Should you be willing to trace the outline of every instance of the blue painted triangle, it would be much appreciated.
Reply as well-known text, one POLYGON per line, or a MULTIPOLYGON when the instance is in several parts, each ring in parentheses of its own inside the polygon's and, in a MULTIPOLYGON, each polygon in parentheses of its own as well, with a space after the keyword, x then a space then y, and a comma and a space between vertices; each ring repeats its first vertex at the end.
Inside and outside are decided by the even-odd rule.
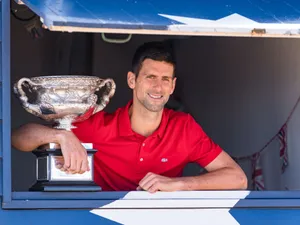
POLYGON ((91 213, 89 210, 76 210, 71 210, 0 210, 0 224, 7 225, 11 224, 12 225, 53 225, 58 224, 87 225, 91 224, 93 225, 97 224, 106 225, 119 225, 120 223, 113 221, 91 213))

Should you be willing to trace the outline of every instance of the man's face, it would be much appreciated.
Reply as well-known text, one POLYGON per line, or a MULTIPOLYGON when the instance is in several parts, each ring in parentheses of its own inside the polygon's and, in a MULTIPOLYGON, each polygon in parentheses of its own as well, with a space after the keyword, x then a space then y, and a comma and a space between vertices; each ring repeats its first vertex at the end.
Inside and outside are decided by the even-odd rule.
POLYGON ((176 79, 177 78, 173 78, 174 68, 172 64, 166 62, 160 61, 156 61, 151 59, 147 59, 143 61, 142 66, 139 73, 137 77, 131 72, 128 73, 128 83, 130 88, 133 89, 133 95, 134 100, 143 106, 150 111, 154 112, 158 112, 162 110, 167 102, 170 96, 173 92, 175 87, 176 79))

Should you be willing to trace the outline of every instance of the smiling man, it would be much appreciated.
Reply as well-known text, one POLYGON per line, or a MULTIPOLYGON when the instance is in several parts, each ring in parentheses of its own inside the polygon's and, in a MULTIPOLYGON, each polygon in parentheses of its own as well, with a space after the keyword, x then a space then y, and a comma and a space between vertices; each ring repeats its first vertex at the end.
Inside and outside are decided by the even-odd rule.
POLYGON ((60 144, 65 161, 64 168, 74 173, 82 173, 89 170, 86 152, 80 142, 92 143, 97 150, 94 161, 94 175, 96 183, 105 191, 118 191, 145 190, 152 193, 158 191, 203 190, 245 189, 247 185, 247 179, 241 168, 231 159, 229 155, 210 139, 192 117, 188 114, 171 110, 164 107, 175 88, 176 83, 175 70, 175 62, 169 48, 159 42, 149 42, 139 47, 134 56, 132 64, 132 71, 127 73, 127 82, 133 93, 133 98, 126 106, 118 109, 112 114, 102 111, 94 115, 87 120, 76 124, 77 128, 72 131, 57 130, 36 124, 27 124, 12 132, 12 143, 14 147, 23 151, 31 151, 43 144, 55 142, 60 144), (196 162, 207 170, 206 174, 190 177, 181 177, 183 169, 189 162, 196 162))

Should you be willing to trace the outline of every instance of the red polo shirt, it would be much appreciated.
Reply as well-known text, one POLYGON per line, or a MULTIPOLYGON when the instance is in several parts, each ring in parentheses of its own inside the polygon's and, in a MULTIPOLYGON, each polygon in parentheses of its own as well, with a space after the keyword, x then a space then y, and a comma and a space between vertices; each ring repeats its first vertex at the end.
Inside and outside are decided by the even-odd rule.
POLYGON ((211 140, 203 131, 193 118, 189 114, 178 112, 168 109, 164 109, 161 123, 158 129, 148 138, 134 132, 131 128, 128 110, 132 102, 129 102, 125 107, 117 109, 114 113, 110 114, 103 111, 97 113, 84 122, 75 124, 78 128, 73 130, 75 134, 82 142, 93 143, 94 148, 98 150, 95 155, 94 164, 94 174, 95 182, 101 187, 103 191, 123 191, 136 190, 139 182, 148 172, 151 172, 169 177, 176 177, 181 176, 184 166, 190 162, 195 162, 204 167, 211 162, 221 153, 222 149, 211 140))

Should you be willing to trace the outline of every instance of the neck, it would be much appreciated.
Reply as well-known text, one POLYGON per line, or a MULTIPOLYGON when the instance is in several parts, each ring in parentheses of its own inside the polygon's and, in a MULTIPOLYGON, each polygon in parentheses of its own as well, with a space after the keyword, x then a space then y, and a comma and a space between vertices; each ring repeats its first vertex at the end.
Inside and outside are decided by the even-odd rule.
POLYGON ((159 126, 161 122, 163 111, 162 109, 160 112, 152 112, 148 110, 144 107, 137 107, 133 104, 135 104, 134 102, 131 107, 129 109, 129 114, 131 125, 132 130, 141 135, 147 137, 151 135, 159 126))

